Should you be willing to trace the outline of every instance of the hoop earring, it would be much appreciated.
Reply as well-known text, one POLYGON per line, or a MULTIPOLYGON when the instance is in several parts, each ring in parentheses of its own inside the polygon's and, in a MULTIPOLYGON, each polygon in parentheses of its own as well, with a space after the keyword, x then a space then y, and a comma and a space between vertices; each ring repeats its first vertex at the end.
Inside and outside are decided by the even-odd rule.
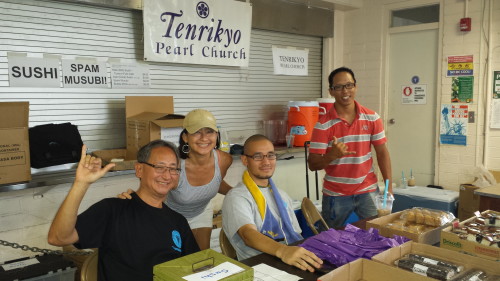
POLYGON ((188 144, 184 144, 181 149, 182 152, 186 154, 188 154, 190 152, 190 148, 188 144))

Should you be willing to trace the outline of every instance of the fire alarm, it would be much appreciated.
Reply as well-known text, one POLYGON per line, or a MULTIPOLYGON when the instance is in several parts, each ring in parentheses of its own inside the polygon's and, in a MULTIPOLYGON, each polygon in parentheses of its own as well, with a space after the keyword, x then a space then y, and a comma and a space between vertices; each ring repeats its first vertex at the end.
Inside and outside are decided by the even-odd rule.
POLYGON ((460 20, 460 31, 471 31, 471 18, 463 18, 461 19, 460 20))

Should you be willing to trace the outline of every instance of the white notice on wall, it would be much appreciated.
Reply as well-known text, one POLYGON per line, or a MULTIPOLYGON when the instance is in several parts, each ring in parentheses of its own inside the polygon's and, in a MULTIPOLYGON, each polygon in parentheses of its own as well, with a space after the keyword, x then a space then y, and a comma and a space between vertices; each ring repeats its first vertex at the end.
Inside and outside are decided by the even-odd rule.
POLYGON ((80 60, 62 60, 63 78, 63 84, 65 88, 108 88, 107 67, 105 62, 92 62, 80 60))
POLYGON ((402 86, 402 104, 426 104, 426 85, 405 85, 407 86, 402 86))
POLYGON ((490 128, 499 129, 500 129, 500 99, 492 99, 491 111, 490 128))
POLYGON ((59 59, 53 58, 36 58, 30 57, 10 56, 8 57, 9 77, 9 81, 10 87, 45 87, 60 88, 59 65, 59 59))
POLYGON ((143 66, 135 64, 111 64, 111 72, 112 88, 150 88, 150 84, 149 69, 147 66, 143 66))
POLYGON ((272 46, 273 58, 274 70, 274 74, 286 75, 303 76, 308 75, 308 49, 302 50, 298 50, 294 48, 279 48, 275 46, 272 46))

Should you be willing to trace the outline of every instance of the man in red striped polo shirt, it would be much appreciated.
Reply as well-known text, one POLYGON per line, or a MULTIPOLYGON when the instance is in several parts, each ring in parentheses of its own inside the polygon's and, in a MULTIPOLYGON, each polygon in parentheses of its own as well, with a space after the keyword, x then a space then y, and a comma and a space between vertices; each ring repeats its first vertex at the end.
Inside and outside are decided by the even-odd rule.
POLYGON ((386 144, 386 139, 382 120, 377 113, 359 104, 355 99, 357 90, 355 77, 352 70, 344 67, 333 70, 328 79, 330 95, 335 98, 334 107, 326 114, 321 116, 313 131, 308 161, 311 171, 325 169, 326 174, 323 181, 322 215, 330 227, 337 228, 342 226, 353 211, 362 219, 376 215, 377 213, 373 197, 378 191, 377 179, 373 166, 371 150, 372 145, 376 153, 378 165, 384 180, 389 179, 389 192, 392 192, 392 177, 390 157, 386 144))

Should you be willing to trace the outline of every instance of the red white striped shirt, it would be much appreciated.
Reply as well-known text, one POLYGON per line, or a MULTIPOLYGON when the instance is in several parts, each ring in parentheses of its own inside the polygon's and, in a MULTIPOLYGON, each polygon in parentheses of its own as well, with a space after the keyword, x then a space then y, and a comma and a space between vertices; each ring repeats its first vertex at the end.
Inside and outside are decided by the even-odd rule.
POLYGON ((310 147, 310 153, 321 154, 325 154, 331 150, 334 135, 338 140, 336 142, 344 142, 348 147, 348 151, 356 151, 357 154, 347 155, 331 162, 325 169, 326 174, 323 181, 323 194, 330 196, 340 196, 360 194, 375 191, 377 187, 377 179, 373 169, 373 162, 371 150, 371 145, 375 146, 385 144, 386 139, 382 121, 379 115, 375 112, 361 105, 355 101, 357 115, 351 126, 343 119, 339 117, 334 107, 326 114, 320 117, 313 131, 310 147))

